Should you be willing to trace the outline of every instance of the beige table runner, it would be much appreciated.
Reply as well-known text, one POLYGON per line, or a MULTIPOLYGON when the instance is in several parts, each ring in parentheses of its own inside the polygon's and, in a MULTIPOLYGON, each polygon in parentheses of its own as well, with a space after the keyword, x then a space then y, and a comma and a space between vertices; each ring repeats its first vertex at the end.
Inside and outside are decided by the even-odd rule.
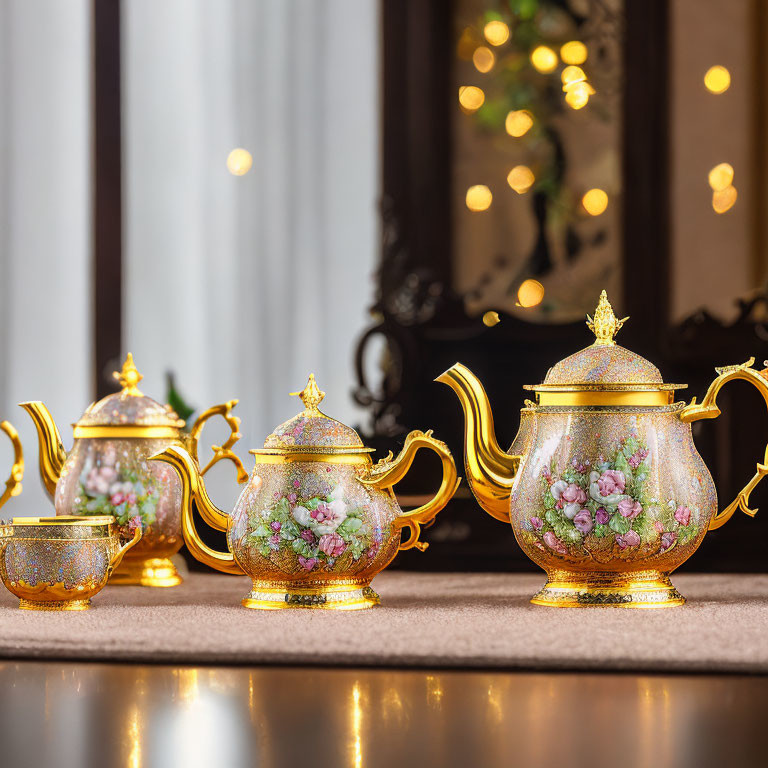
POLYGON ((393 572, 379 576, 373 584, 382 597, 381 607, 357 612, 290 610, 264 612, 244 609, 238 603, 249 587, 246 578, 192 573, 181 587, 157 590, 128 587, 109 587, 93 600, 93 608, 83 613, 18 611, 15 599, 3 589, 0 595, 0 657, 174 662, 179 663, 362 665, 409 667, 476 667, 517 669, 733 671, 768 672, 768 575, 679 575, 673 581, 690 602, 683 607, 662 610, 592 609, 556 609, 531 606, 527 600, 544 581, 538 575, 496 574, 420 574, 393 572))

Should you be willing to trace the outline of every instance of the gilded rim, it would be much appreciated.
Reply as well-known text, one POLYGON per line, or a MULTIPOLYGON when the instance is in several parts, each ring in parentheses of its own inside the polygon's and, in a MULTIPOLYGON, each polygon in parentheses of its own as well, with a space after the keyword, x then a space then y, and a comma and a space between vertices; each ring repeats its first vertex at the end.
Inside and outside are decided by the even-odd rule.
POLYGON ((73 516, 64 515, 53 517, 16 517, 12 519, 12 526, 52 526, 56 525, 73 526, 97 526, 110 525, 115 523, 115 519, 112 515, 90 516, 73 516))
POLYGON ((19 604, 19 609, 26 610, 51 611, 81 611, 89 609, 91 606, 90 598, 86 599, 80 599, 53 601, 35 601, 21 598, 19 604))
POLYGON ((254 582, 253 590, 241 600, 243 606, 250 609, 274 610, 287 609, 356 610, 369 608, 380 603, 379 595, 368 584, 352 583, 348 584, 338 583, 312 587, 293 587, 277 588, 273 586, 261 586, 258 582, 254 582))
POLYGON ((594 607, 646 609, 654 609, 672 607, 683 605, 686 601, 664 573, 650 571, 632 574, 618 572, 614 574, 606 573, 594 574, 560 571, 549 575, 546 585, 530 600, 532 604, 549 607, 594 607))
POLYGON ((180 439, 180 433, 178 427, 164 426, 139 425, 127 426, 112 426, 108 425, 82 426, 75 424, 73 432, 74 439, 91 438, 108 438, 112 439, 125 438, 159 438, 180 439))
POLYGON ((254 449, 249 452, 254 455, 259 463, 268 464, 284 464, 298 462, 318 462, 334 464, 352 464, 369 465, 371 461, 369 454, 374 449, 361 449, 356 452, 349 451, 342 453, 337 452, 319 453, 314 448, 314 452, 285 451, 278 449, 254 449))

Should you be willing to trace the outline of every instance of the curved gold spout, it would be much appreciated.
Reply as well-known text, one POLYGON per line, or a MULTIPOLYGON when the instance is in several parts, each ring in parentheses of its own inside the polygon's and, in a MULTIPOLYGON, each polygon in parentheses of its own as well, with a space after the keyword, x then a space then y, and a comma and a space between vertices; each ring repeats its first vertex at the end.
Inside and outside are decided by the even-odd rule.
POLYGON ((60 434, 53 418, 45 405, 39 401, 31 401, 18 404, 30 414, 37 429, 39 446, 39 471, 42 482, 49 495, 53 498, 66 457, 60 434))
POLYGON ((434 380, 448 385, 456 392, 465 413, 465 460, 468 483, 478 502, 487 513, 499 520, 509 523, 509 508, 511 488, 522 457, 509 454, 501 450, 496 439, 492 412, 486 393, 481 383, 471 371, 459 363, 457 363, 434 380))
POLYGON ((241 575, 243 572, 230 552, 220 552, 211 548, 202 541, 197 532, 192 515, 192 502, 193 498, 204 520, 215 529, 227 532, 230 521, 229 515, 215 506, 208 495, 203 478, 195 461, 186 450, 178 446, 171 445, 149 458, 152 460, 163 461, 176 469, 182 483, 182 529, 185 542, 191 554, 199 561, 222 572, 241 575))

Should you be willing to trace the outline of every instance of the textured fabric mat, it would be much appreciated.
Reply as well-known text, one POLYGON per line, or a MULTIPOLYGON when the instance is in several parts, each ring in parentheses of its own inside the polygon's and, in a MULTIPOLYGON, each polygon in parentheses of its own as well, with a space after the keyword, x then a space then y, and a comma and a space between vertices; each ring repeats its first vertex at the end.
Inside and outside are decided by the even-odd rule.
POLYGON ((308 610, 255 611, 240 607, 239 600, 250 588, 246 578, 192 573, 181 586, 169 589, 108 587, 93 600, 93 609, 83 612, 37 612, 17 610, 15 598, 3 589, 0 595, 0 657, 148 661, 186 663, 356 665, 440 667, 477 667, 519 669, 734 671, 768 672, 768 575, 682 575, 674 577, 675 586, 690 600, 685 606, 659 610, 545 608, 530 605, 528 599, 543 584, 543 576, 509 574, 421 574, 394 572, 377 577, 373 585, 381 595, 382 606, 355 612, 308 610))

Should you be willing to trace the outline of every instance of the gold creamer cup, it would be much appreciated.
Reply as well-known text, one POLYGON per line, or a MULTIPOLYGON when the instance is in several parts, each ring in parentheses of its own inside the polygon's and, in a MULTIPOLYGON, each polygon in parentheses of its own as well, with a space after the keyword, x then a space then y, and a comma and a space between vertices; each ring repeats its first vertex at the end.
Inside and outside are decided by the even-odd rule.
POLYGON ((58 516, 35 518, 14 518, 12 523, 0 526, 0 578, 7 589, 20 599, 19 608, 35 610, 86 610, 90 605, 90 599, 102 589, 124 556, 141 538, 141 528, 137 527, 129 541, 121 541, 120 531, 113 516, 58 516))

